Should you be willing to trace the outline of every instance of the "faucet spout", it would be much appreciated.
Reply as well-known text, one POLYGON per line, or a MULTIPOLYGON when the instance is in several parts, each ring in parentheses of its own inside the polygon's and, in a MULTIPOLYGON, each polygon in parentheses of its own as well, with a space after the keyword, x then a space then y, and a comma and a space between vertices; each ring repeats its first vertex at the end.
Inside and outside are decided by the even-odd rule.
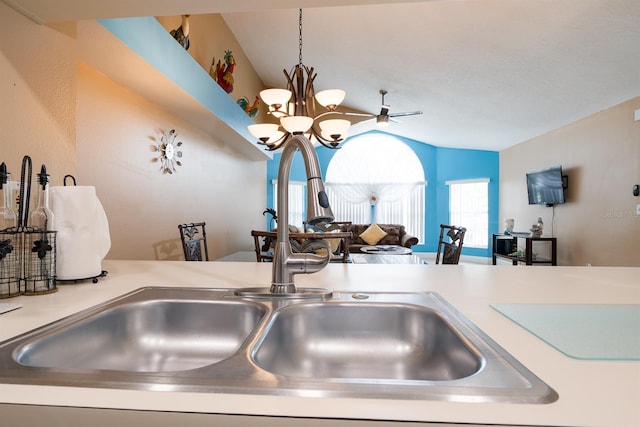
POLYGON ((302 154, 307 178, 307 222, 311 225, 332 222, 334 218, 326 195, 316 152, 311 142, 304 135, 296 135, 285 144, 280 162, 278 173, 278 191, 277 210, 280 214, 273 263, 271 293, 297 293, 293 275, 303 273, 307 274, 319 271, 327 265, 331 255, 328 249, 326 257, 308 253, 293 253, 289 239, 288 208, 288 188, 291 165, 295 154, 299 149, 302 154))

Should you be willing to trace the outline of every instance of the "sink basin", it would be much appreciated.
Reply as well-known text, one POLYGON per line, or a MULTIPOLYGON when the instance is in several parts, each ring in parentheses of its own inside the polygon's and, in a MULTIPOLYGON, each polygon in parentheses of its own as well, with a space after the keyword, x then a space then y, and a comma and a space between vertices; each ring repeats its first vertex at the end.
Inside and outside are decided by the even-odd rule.
POLYGON ((292 377, 317 378, 340 378, 416 380, 444 381, 467 377, 479 371, 483 362, 481 355, 444 319, 433 310, 410 305, 391 304, 359 303, 321 304, 303 304, 286 307, 275 316, 263 341, 254 354, 254 359, 259 366, 271 372, 292 377))
POLYGON ((236 301, 203 301, 167 299, 159 299, 143 302, 134 302, 108 309, 41 337, 18 349, 15 360, 22 365, 37 367, 52 367, 66 369, 101 369, 127 371, 156 372, 188 370, 219 362, 235 353, 265 314, 266 310, 255 305, 236 301))
POLYGON ((0 383, 188 392, 393 399, 411 399, 480 402, 548 403, 558 399, 555 391, 537 377, 436 293, 335 293, 323 300, 239 295, 230 289, 146 287, 0 343, 0 383))

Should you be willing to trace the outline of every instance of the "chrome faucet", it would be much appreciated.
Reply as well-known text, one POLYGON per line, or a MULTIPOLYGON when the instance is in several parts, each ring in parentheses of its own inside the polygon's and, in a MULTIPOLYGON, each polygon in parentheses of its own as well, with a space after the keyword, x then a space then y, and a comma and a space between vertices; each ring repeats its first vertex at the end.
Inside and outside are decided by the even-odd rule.
POLYGON ((314 225, 332 222, 334 218, 323 184, 317 154, 311 142, 304 135, 296 135, 286 143, 282 153, 278 171, 277 208, 279 215, 279 221, 277 231, 277 240, 274 251, 272 274, 272 281, 270 292, 280 294, 291 294, 297 292, 293 275, 301 273, 309 274, 319 271, 328 264, 331 254, 328 249, 326 257, 308 253, 293 253, 289 239, 288 208, 288 190, 290 171, 293 158, 298 149, 302 154, 304 162, 307 180, 307 224, 314 225))

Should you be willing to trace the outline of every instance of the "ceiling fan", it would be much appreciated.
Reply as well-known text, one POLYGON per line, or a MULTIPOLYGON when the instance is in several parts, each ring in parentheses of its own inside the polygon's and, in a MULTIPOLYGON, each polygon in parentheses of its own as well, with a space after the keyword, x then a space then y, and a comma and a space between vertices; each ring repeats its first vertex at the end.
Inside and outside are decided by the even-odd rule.
POLYGON ((423 114, 423 111, 402 112, 398 113, 390 113, 390 106, 385 104, 385 96, 388 92, 384 89, 380 89, 379 92, 382 98, 381 108, 380 113, 376 115, 370 114, 365 115, 376 119, 376 125, 383 127, 388 125, 390 121, 398 123, 398 121, 392 119, 396 117, 418 115, 423 114))

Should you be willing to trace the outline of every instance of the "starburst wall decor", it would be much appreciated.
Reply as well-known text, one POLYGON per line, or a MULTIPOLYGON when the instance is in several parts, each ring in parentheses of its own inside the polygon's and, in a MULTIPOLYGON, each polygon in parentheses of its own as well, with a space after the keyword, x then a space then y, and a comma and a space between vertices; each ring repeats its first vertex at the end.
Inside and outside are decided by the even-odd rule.
POLYGON ((182 152, 177 149, 182 146, 183 142, 176 142, 177 134, 174 128, 164 131, 160 144, 155 147, 156 152, 160 153, 159 158, 161 165, 161 172, 172 174, 177 171, 176 166, 182 166, 181 157, 182 159, 182 152))

